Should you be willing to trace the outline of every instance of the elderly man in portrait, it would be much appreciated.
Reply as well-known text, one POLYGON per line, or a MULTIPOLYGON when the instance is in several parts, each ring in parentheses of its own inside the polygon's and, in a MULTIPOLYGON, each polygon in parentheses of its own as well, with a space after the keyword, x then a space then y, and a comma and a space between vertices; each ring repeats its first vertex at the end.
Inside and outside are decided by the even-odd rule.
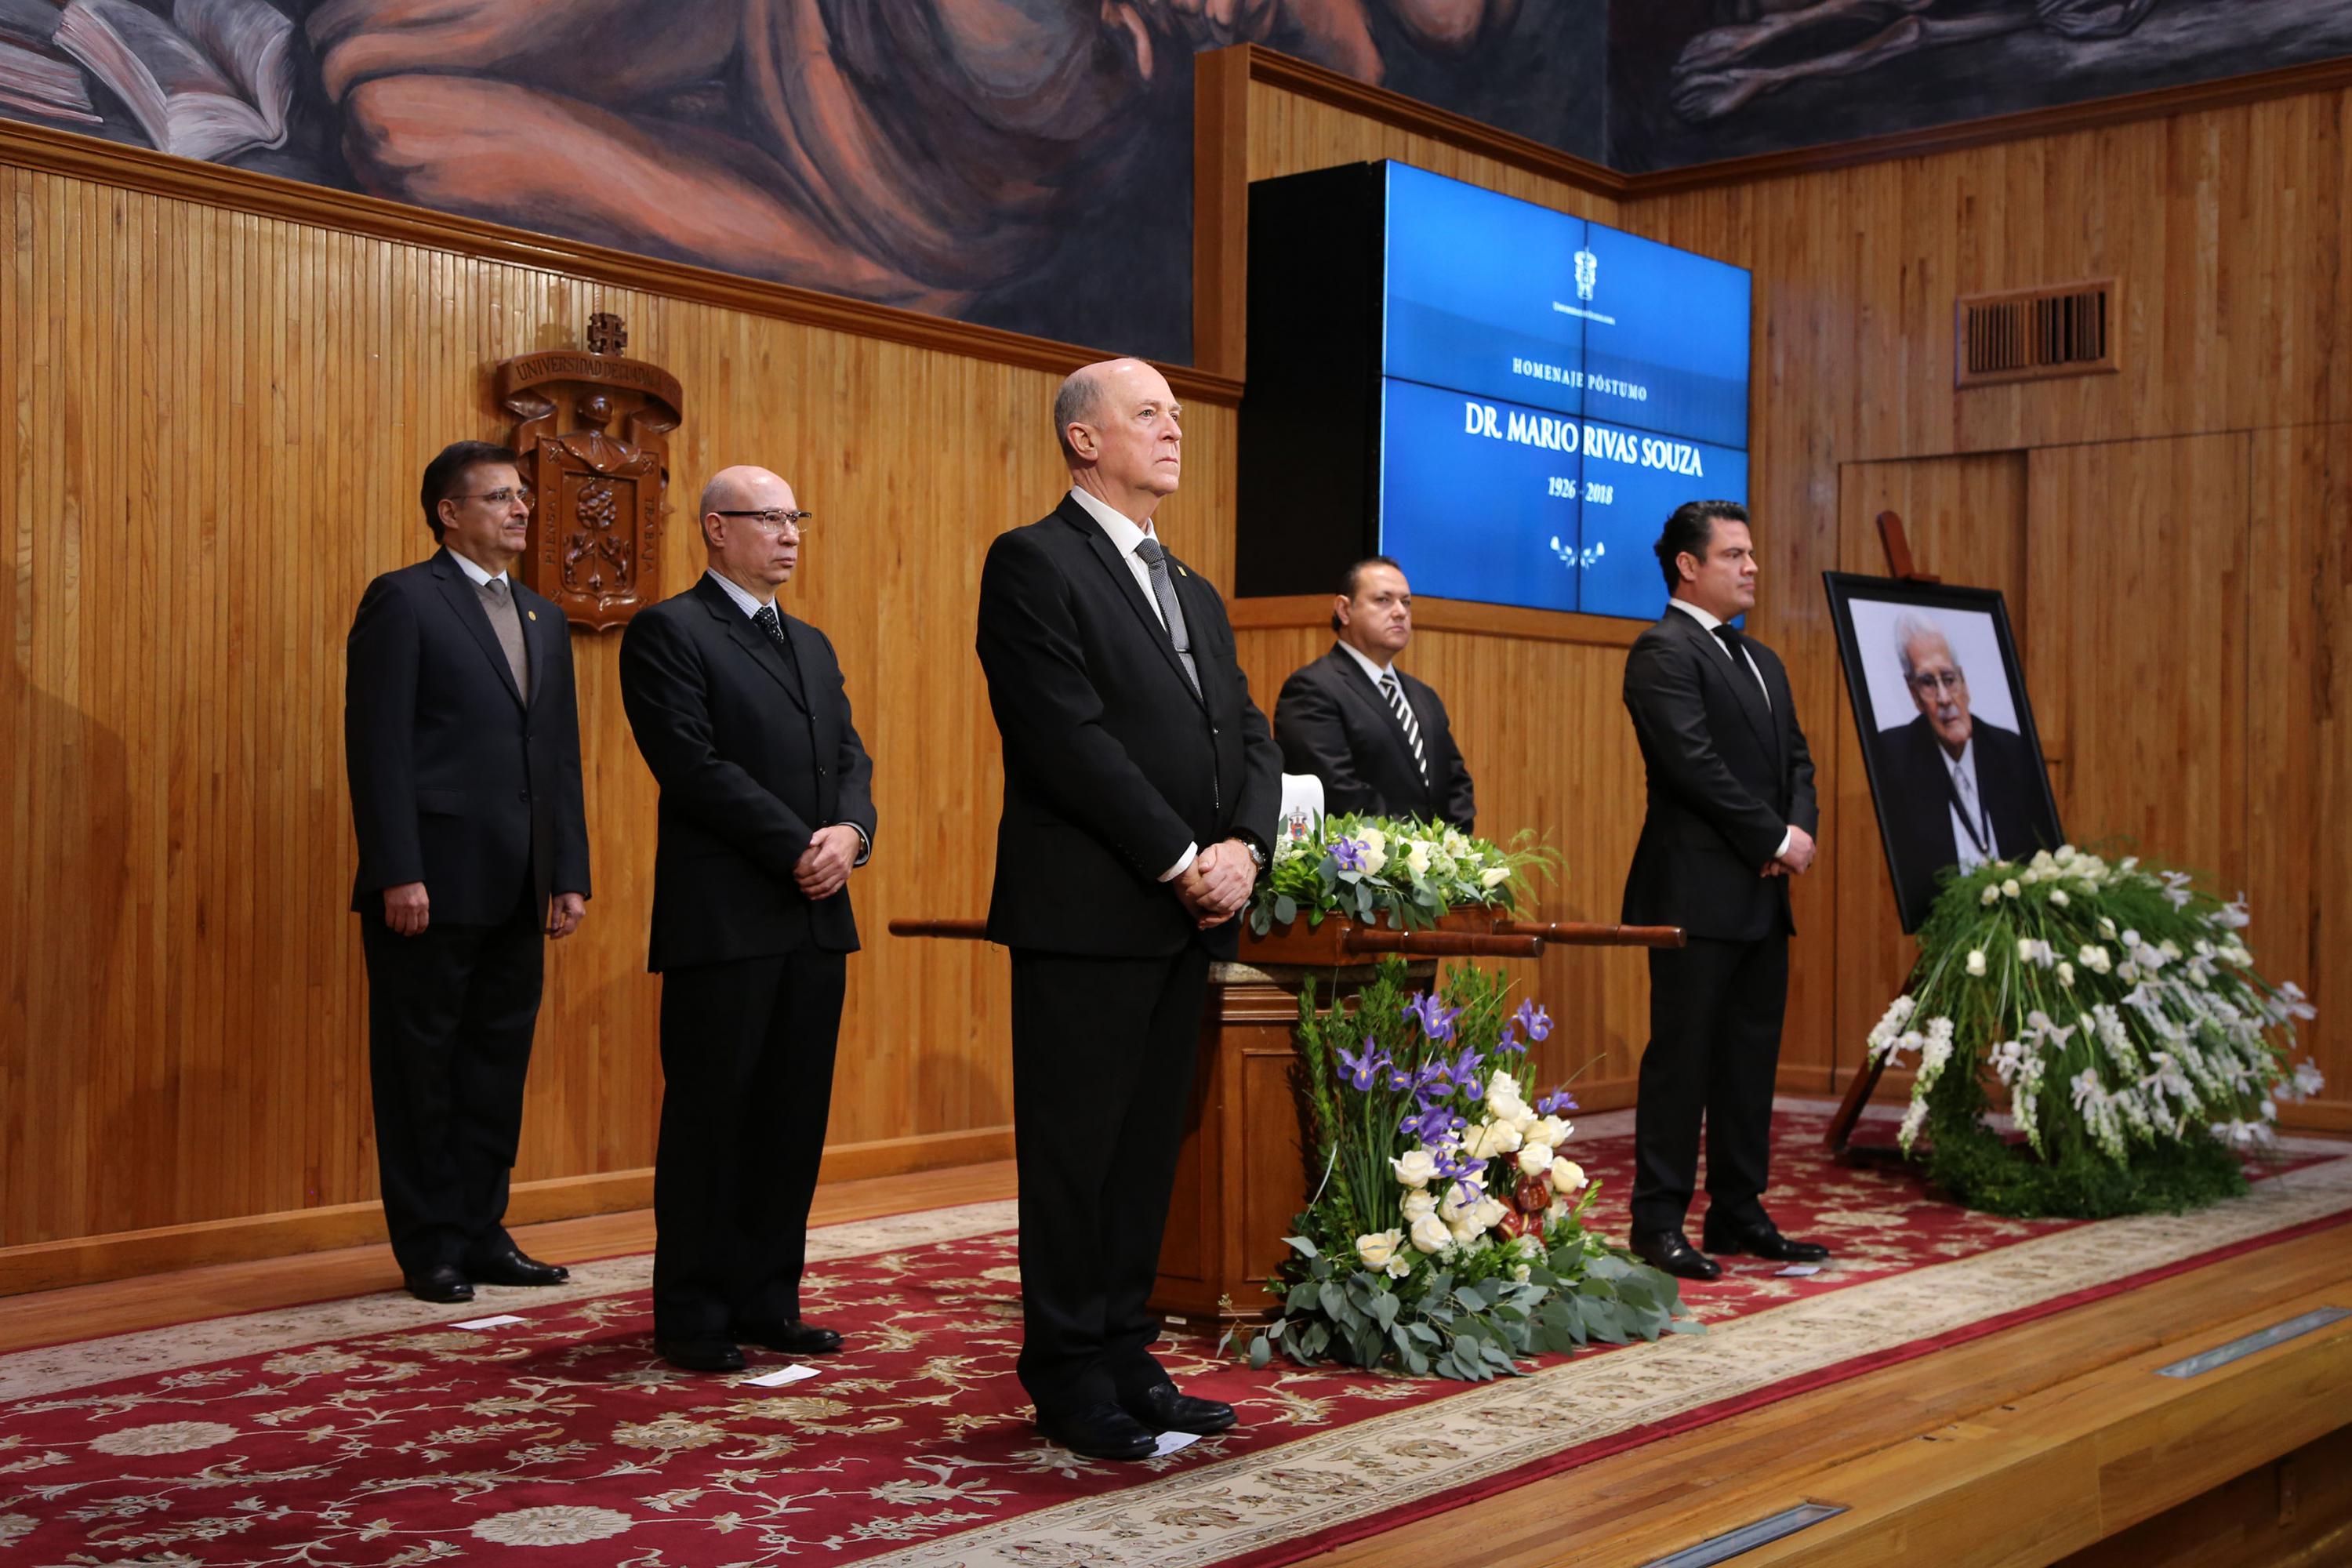
POLYGON ((1017 1370, 1044 1436, 1086 1456, 1134 1461, 1153 1454, 1160 1432, 1217 1433, 1234 1424, 1230 1405, 1181 1394, 1149 1349, 1160 1328, 1149 1310, 1200 1040, 1210 961, 1235 954, 1237 922, 1274 837, 1281 757, 1248 690, 1219 593, 1164 546, 1153 514, 1181 477, 1181 412, 1165 379, 1147 363, 1123 359, 1081 368, 1061 385, 1053 416, 1072 485, 1050 515, 996 538, 982 568, 976 644, 1002 739, 1004 784, 988 937, 1011 950, 1013 1054, 1024 1337, 1017 1370))
POLYGON ((1394 666, 1412 637, 1411 585, 1396 561, 1374 555, 1349 567, 1333 601, 1331 622, 1336 639, 1331 650, 1290 675, 1278 698, 1274 724, 1286 772, 1319 777, 1328 812, 1420 817, 1473 832, 1475 802, 1470 773, 1453 736, 1446 709, 1430 686, 1394 666))
POLYGON ((637 613, 624 638, 618 666, 624 706, 639 750, 659 785, 649 968, 662 974, 659 1045, 665 1082, 656 1163, 653 1303, 656 1351, 674 1366, 704 1373, 740 1370, 742 1342, 796 1356, 837 1350, 841 1335, 799 1315, 808 1215, 824 1140, 848 954, 859 947, 847 883, 869 856, 876 825, 869 758, 855 728, 835 650, 821 630, 782 611, 777 594, 797 570, 811 521, 784 479, 762 468, 723 468, 704 489, 700 521, 709 569, 688 590, 637 613))
POLYGON ((1906 916, 1932 897, 1934 873, 1955 865, 1965 870, 1988 860, 2028 855, 2056 841, 2035 783, 2041 764, 2021 734, 1972 714, 1967 677, 1944 630, 1932 616, 1914 609, 1898 617, 1894 635, 1905 685, 1917 713, 1906 725, 1880 731, 1874 740, 1883 783, 1883 815, 1902 886, 1906 916))

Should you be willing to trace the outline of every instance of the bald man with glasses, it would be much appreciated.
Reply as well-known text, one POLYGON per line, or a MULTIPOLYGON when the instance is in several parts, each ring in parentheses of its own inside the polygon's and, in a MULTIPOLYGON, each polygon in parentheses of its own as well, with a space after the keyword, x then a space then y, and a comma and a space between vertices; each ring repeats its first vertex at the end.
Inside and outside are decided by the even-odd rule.
POLYGON ((841 667, 824 634, 782 611, 778 593, 798 570, 812 520, 782 477, 761 468, 724 468, 705 488, 700 521, 709 569, 689 590, 636 614, 619 657, 623 701, 639 749, 660 786, 649 967, 663 975, 660 1033, 665 1085, 656 1161, 654 1306, 656 1349, 673 1366, 714 1373, 742 1369, 745 1342, 793 1356, 838 1349, 840 1333, 802 1320, 799 1297, 807 1218, 824 1138, 848 954, 859 946, 847 884, 870 854, 875 824, 870 761, 854 727, 841 667))

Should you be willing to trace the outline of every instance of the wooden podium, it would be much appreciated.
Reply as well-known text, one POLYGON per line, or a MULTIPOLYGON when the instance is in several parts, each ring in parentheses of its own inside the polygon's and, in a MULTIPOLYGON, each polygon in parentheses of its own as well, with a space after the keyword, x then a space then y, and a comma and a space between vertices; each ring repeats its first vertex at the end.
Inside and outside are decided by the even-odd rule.
MULTIPOLYGON (((1299 990, 1311 974, 1321 1005, 1349 1005, 1385 954, 1402 954, 1423 980, 1433 980, 1438 959, 1448 957, 1536 959, 1546 944, 1681 946, 1685 937, 1678 928, 1515 921, 1481 911, 1454 911, 1432 930, 1404 932, 1330 917, 1311 931, 1299 922, 1259 937, 1244 930, 1235 962, 1212 965, 1197 1066, 1151 1308, 1187 1321, 1258 1319, 1277 1304, 1264 1285, 1285 1254, 1283 1239, 1311 1195, 1301 1152, 1305 1138, 1293 1078, 1299 990)), ((889 923, 891 934, 984 941, 984 922, 972 920, 898 920, 889 923)))

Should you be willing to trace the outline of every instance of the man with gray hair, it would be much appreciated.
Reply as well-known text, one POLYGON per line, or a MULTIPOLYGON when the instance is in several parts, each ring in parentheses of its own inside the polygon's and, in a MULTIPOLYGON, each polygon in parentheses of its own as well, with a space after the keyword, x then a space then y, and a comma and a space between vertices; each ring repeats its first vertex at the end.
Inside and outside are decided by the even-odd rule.
POLYGON ((811 520, 782 477, 761 468, 724 468, 703 491, 700 523, 709 569, 689 590, 637 613, 625 636, 618 661, 623 700, 638 748, 660 786, 649 968, 663 974, 659 1045, 665 1081, 656 1170, 653 1304, 656 1349, 673 1366, 729 1373, 745 1366, 739 1341, 794 1356, 834 1352, 842 1337, 799 1316, 806 1222, 824 1143, 848 954, 859 946, 846 884, 870 854, 875 825, 870 761, 854 727, 839 661, 824 633, 781 610, 778 593, 800 566, 811 520))
POLYGON ((1933 900, 1935 873, 1952 865, 1965 870, 1994 858, 2015 858, 2055 840, 2032 784, 2039 763, 2018 731, 1990 723, 1972 712, 1967 676, 1940 622, 1926 610, 1906 609, 1895 622, 1892 637, 1916 715, 1899 727, 1880 730, 1874 740, 1885 785, 1883 814, 1908 930, 1933 900))
POLYGON ((1181 1394, 1149 1349, 1160 1327, 1148 1310, 1190 1097, 1211 960, 1235 955, 1236 921, 1274 839, 1281 756, 1248 690, 1219 593, 1163 546, 1153 514, 1181 478, 1181 409, 1160 372, 1131 358, 1084 367, 1059 387, 1054 418, 1072 486, 1052 514, 994 540, 982 572, 976 640, 1003 744, 1004 784, 988 937, 1012 950, 1012 1046, 1024 1339, 1017 1368, 1044 1436, 1086 1456, 1134 1461, 1152 1455, 1160 1432, 1215 1433, 1234 1424, 1230 1405, 1181 1394))

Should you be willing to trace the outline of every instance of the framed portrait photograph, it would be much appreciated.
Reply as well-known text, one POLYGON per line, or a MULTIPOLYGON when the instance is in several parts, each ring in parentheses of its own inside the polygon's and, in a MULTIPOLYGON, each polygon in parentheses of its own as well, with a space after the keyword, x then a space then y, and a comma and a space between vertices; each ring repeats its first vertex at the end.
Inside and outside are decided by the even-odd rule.
POLYGON ((1823 574, 1846 683, 1904 932, 1916 931, 1936 900, 1939 872, 1953 867, 1968 869, 1990 859, 2021 859, 2063 843, 2063 835, 2002 595, 1996 590, 1919 583, 1832 572, 1823 574))

